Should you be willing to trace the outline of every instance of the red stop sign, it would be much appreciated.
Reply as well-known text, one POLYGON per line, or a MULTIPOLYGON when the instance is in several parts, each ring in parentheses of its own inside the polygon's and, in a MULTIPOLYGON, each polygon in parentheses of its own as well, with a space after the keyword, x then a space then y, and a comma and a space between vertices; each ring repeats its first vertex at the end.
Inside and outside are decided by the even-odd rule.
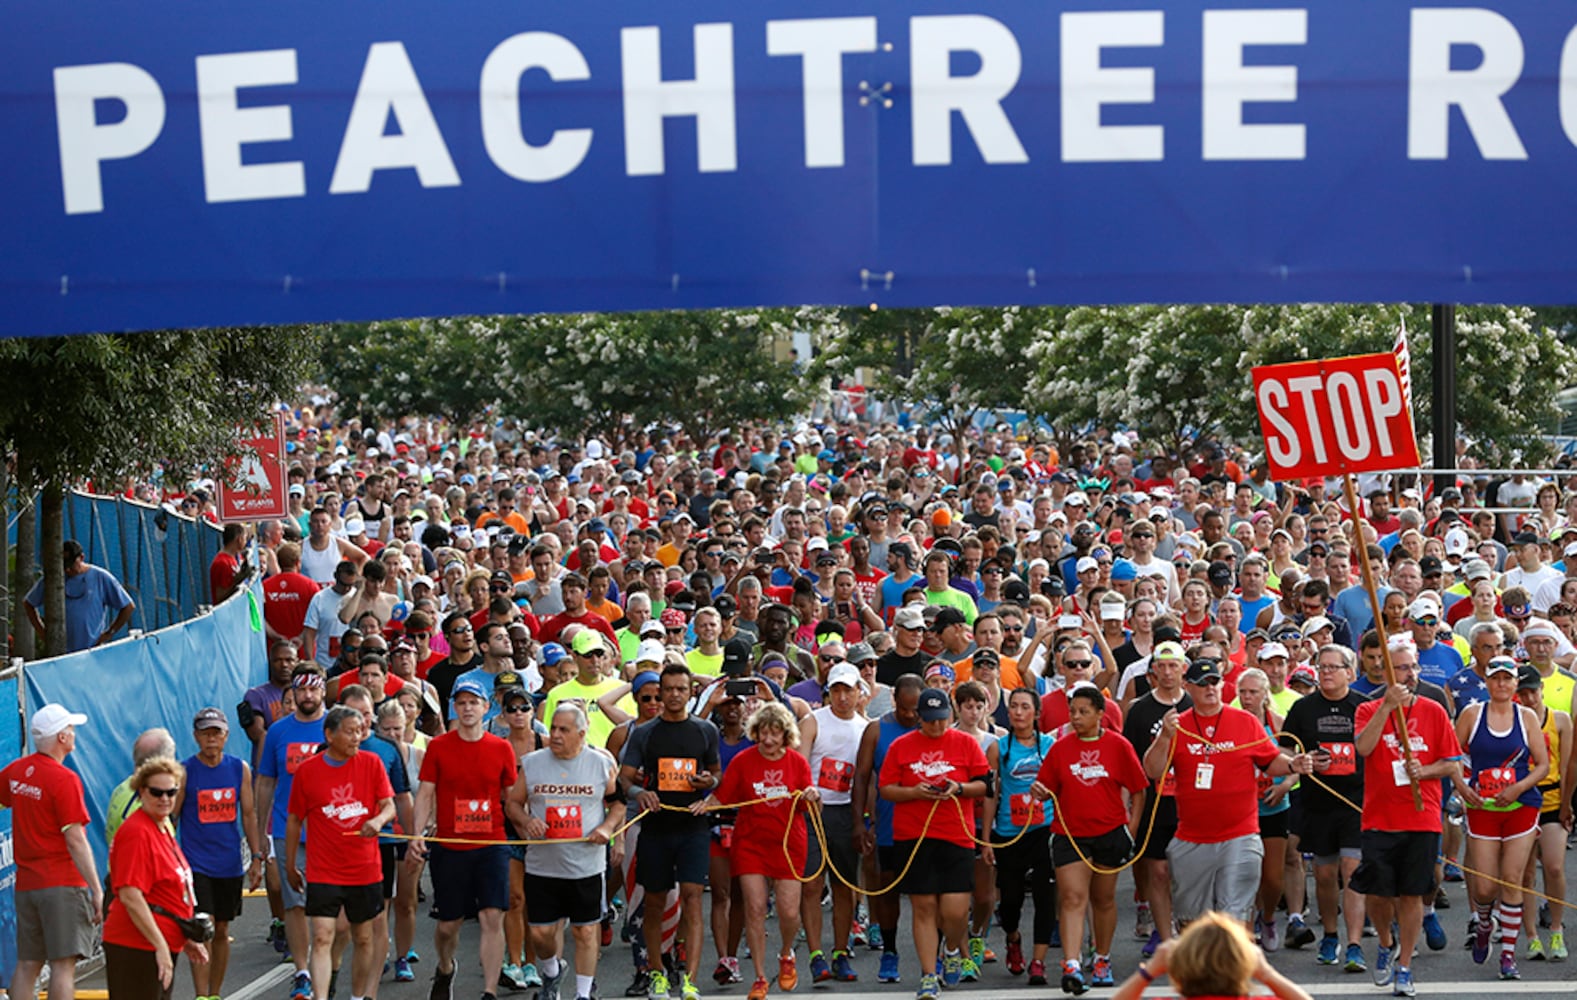
POLYGON ((1413 468, 1420 463, 1409 401, 1403 389, 1394 353, 1374 354, 1255 367, 1252 373, 1270 477, 1280 480, 1413 468))

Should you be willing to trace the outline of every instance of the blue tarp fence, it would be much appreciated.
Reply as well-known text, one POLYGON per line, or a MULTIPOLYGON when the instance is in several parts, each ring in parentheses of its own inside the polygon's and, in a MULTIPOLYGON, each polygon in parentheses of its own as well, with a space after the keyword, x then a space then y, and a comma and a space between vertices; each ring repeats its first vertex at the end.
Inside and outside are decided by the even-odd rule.
MULTIPOLYGON (((112 789, 132 772, 132 742, 145 729, 162 725, 175 737, 179 759, 197 752, 191 725, 197 710, 210 705, 222 708, 232 720, 228 751, 249 761, 250 742, 234 721, 234 709, 247 689, 265 681, 267 674, 266 643, 261 624, 261 587, 257 580, 208 613, 179 624, 89 650, 26 664, 23 671, 27 712, 54 701, 89 717, 67 762, 82 777, 93 829, 89 837, 102 875, 107 858, 104 830, 105 811, 112 789)), ((0 687, 0 713, 4 712, 4 689, 0 687)))
MULTIPOLYGON (((72 492, 65 501, 64 537, 80 542, 88 562, 110 571, 127 588, 136 606, 129 628, 149 632, 191 619, 207 601, 207 568, 223 543, 218 527, 118 496, 102 496, 72 492)), ((7 532, 15 544, 15 524, 7 532)))
MULTIPOLYGON (((11 810, 0 810, 0 986, 9 989, 16 964, 16 927, 14 894, 16 875, 11 810)), ((22 748, 22 733, 19 676, 16 668, 0 668, 0 762, 8 762, 20 756, 22 748)))

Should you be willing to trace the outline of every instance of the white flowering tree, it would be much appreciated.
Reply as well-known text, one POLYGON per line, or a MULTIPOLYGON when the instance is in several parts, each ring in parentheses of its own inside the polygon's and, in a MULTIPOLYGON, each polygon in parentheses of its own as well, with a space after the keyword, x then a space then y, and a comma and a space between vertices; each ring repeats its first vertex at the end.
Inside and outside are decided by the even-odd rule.
POLYGON ((501 368, 506 360, 505 348, 498 335, 498 321, 488 318, 460 317, 334 325, 328 329, 322 352, 325 379, 338 395, 345 412, 384 420, 414 415, 444 416, 457 423, 468 423, 497 402, 502 394, 501 368))

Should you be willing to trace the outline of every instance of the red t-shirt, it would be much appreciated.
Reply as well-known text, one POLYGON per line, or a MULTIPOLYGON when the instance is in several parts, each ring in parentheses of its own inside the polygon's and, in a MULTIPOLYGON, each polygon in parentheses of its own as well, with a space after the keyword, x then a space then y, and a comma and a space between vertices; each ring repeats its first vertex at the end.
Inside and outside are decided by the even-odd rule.
POLYGON ((1054 833, 1081 838, 1100 836, 1127 822, 1128 814, 1122 800, 1122 788, 1136 794, 1150 786, 1143 767, 1131 744, 1116 730, 1104 729, 1095 740, 1087 741, 1073 735, 1057 739, 1046 755, 1036 779, 1056 794, 1064 808, 1055 811, 1051 828, 1054 833))
POLYGON ((281 635, 291 639, 299 637, 304 628, 304 622, 310 600, 320 589, 318 584, 303 574, 292 572, 275 574, 264 581, 262 585, 264 600, 264 615, 271 628, 281 635))
MULTIPOLYGON (((355 671, 348 671, 337 678, 337 686, 335 690, 335 702, 343 697, 345 689, 353 684, 359 683, 359 673, 355 671)), ((384 689, 385 697, 391 697, 398 693, 406 684, 402 679, 392 674, 387 674, 384 689)))
MULTIPOLYGON (((504 841, 503 793, 515 783, 518 763, 508 740, 485 732, 478 741, 465 741, 456 730, 435 737, 429 744, 419 774, 420 782, 434 784, 437 791, 435 802, 437 833, 440 838, 456 837, 492 841, 504 841)), ((482 845, 444 844, 446 850, 472 850, 482 845)))
POLYGON ((447 653, 443 653, 434 651, 428 658, 417 665, 415 673, 417 678, 425 680, 430 670, 447 659, 447 653))
POLYGON ((359 751, 347 761, 337 764, 325 754, 318 754, 301 763, 294 776, 287 812, 303 819, 306 829, 306 878, 309 883, 343 886, 364 886, 382 881, 382 871, 378 837, 345 836, 360 829, 379 810, 379 802, 394 796, 384 763, 371 751, 359 751))
POLYGON ((54 887, 86 887, 86 882, 72 861, 62 830, 70 824, 87 825, 90 821, 84 798, 82 782, 76 774, 47 754, 35 753, 16 760, 0 771, 0 806, 12 808, 15 863, 17 867, 16 890, 25 891, 54 887))
MULTIPOLYGON (((919 730, 904 734, 892 743, 884 759, 878 784, 913 787, 925 784, 938 785, 950 781, 966 782, 987 775, 989 768, 979 744, 975 738, 955 729, 947 729, 940 738, 931 738, 919 730)), ((950 802, 940 802, 932 815, 932 802, 921 799, 895 803, 893 825, 895 841, 918 839, 923 836, 946 841, 972 849, 977 799, 959 798, 963 814, 950 802)))
MULTIPOLYGON (((1044 733, 1055 732, 1069 722, 1068 697, 1065 689, 1054 689, 1042 697, 1039 724, 1039 730, 1044 733)), ((1102 727, 1120 732, 1122 728, 1121 710, 1114 699, 1107 698, 1102 714, 1102 727)))
POLYGON ((1173 765, 1179 822, 1176 837, 1194 843, 1216 843, 1259 833, 1257 769, 1267 767, 1280 753, 1279 747, 1267 738, 1264 729, 1248 712, 1225 705, 1215 717, 1199 717, 1193 708, 1180 715, 1173 765), (1192 733, 1226 749, 1216 749, 1188 736, 1192 733), (1231 748, 1258 744, 1239 751, 1231 748))
MULTIPOLYGON (((166 828, 141 809, 132 812, 120 826, 111 846, 109 863, 114 893, 103 927, 104 943, 150 952, 156 949, 134 924, 118 897, 119 887, 134 887, 141 890, 147 902, 186 918, 193 916, 196 899, 191 868, 180 848, 172 829, 166 828)), ((172 953, 180 953, 185 940, 178 924, 169 918, 154 913, 154 919, 172 953)))
MULTIPOLYGON (((1410 784, 1402 767, 1405 759, 1401 753, 1394 714, 1388 714, 1377 746, 1365 759, 1364 801, 1361 824, 1363 829, 1392 832, 1440 832, 1442 784, 1437 779, 1419 782, 1423 806, 1422 810, 1415 808, 1410 784)), ((1441 706, 1427 698, 1417 698, 1404 712, 1411 749, 1416 759, 1425 766, 1446 758, 1460 756, 1462 751, 1450 718, 1441 706)), ((1361 703, 1355 711, 1354 732, 1361 733, 1381 707, 1379 699, 1361 703)))
MULTIPOLYGON (((875 608, 879 602, 881 582, 889 575, 873 567, 869 575, 854 574, 856 587, 865 603, 875 608)), ((847 550, 848 546, 847 539, 843 544, 847 550)))
POLYGON ((619 650, 618 639, 609 621, 605 617, 587 609, 579 615, 571 615, 565 612, 549 617, 541 626, 541 634, 549 641, 558 641, 563 629, 572 624, 576 624, 595 629, 606 639, 611 649, 619 650))
POLYGON ((740 802, 765 797, 774 801, 740 808, 734 827, 731 850, 731 873, 763 875, 775 879, 792 878, 803 872, 806 862, 808 842, 804 802, 792 809, 793 825, 789 826, 792 800, 790 793, 811 787, 811 773, 808 760, 795 749, 787 749, 781 759, 769 762, 753 745, 735 756, 725 771, 716 796, 721 803, 740 802), (786 857, 784 847, 785 831, 788 835, 786 857))
POLYGON ((224 592, 233 586, 240 568, 240 558, 232 554, 221 550, 211 562, 209 571, 210 581, 210 601, 216 603, 224 592))

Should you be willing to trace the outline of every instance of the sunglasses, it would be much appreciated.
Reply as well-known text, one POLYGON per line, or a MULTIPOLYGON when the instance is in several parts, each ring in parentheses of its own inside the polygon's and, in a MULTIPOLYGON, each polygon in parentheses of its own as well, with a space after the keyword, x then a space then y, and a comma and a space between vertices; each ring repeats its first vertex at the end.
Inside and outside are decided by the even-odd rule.
POLYGON ((429 638, 433 633, 429 630, 425 630, 421 631, 407 631, 406 635, 413 639, 418 639, 429 638))
POLYGON ((1431 616, 1420 618, 1414 618, 1413 622, 1418 625, 1429 627, 1433 627, 1438 625, 1438 618, 1431 616))
POLYGON ((666 634, 671 635, 680 635, 684 634, 685 630, 682 626, 678 628, 671 628, 665 629, 666 634))
POLYGON ((179 789, 175 787, 167 788, 161 788, 147 787, 143 789, 155 798, 164 798, 173 799, 177 796, 179 789))
POLYGON ((456 635, 470 633, 474 630, 469 624, 464 626, 458 626, 450 629, 448 633, 450 635, 456 635))
POLYGON ((639 697, 639 702, 644 703, 655 703, 661 701, 661 695, 644 695, 639 697))
POLYGON ((530 705, 525 703, 519 703, 505 707, 503 711, 509 713, 528 713, 532 710, 530 705))
POLYGON ((606 650, 596 649, 581 655, 586 658, 591 659, 600 659, 606 657, 606 650))
POLYGON ((1085 669, 1090 668, 1093 664, 1093 660, 1064 660, 1064 666, 1069 669, 1085 669))
POLYGON ((504 593, 509 592, 512 588, 511 586, 499 583, 500 584, 490 584, 488 589, 492 592, 504 593))
POLYGON ((1023 625, 1019 625, 1011 626, 1005 625, 1001 627, 1004 632, 1021 633, 1025 630, 1023 625))

